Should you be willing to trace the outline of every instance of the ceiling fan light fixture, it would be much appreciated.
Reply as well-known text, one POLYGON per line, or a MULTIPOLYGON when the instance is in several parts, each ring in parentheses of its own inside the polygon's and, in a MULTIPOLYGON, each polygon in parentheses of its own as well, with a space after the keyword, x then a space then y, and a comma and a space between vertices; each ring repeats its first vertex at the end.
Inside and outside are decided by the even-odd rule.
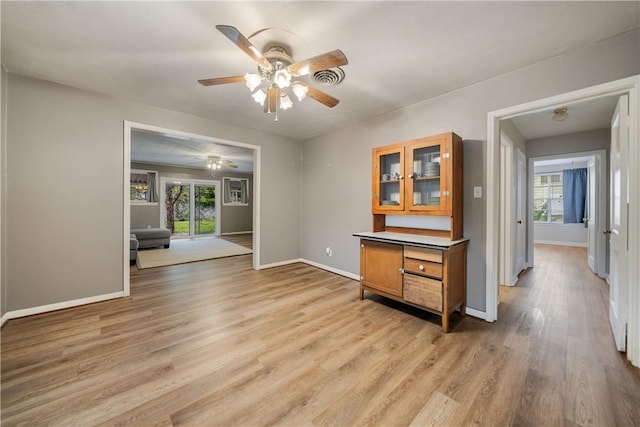
POLYGON ((292 107, 293 105, 292 101, 291 100, 287 94, 283 94, 285 95, 281 96, 280 103, 280 107, 282 110, 286 110, 292 107))
POLYGON ((264 105, 264 103, 267 97, 267 95, 264 90, 261 89, 252 94, 253 99, 258 103, 261 105, 264 105))
MULTIPOLYGON (((343 73, 339 80, 340 82, 345 75, 339 67, 348 64, 348 60, 342 51, 338 49, 299 61, 294 61, 288 51, 287 47, 282 45, 272 45, 261 52, 235 27, 228 25, 215 25, 217 29, 235 45, 250 57, 258 66, 258 73, 198 80, 199 85, 208 86, 245 82, 246 86, 250 89, 252 98, 262 106, 265 113, 275 113, 275 121, 278 121, 278 109, 287 109, 292 108, 293 104, 288 94, 282 92, 289 87, 300 101, 308 97, 330 108, 334 107, 340 102, 336 98, 313 87, 299 81, 292 82, 293 78, 304 76, 324 70, 336 69, 343 73)), ((250 38, 264 30, 261 30, 248 37, 250 38)))
POLYGON ((299 101, 301 101, 305 98, 308 91, 309 90, 307 86, 300 82, 297 81, 292 84, 292 89, 299 101))
POLYGON ((291 74, 285 69, 283 68, 276 71, 273 78, 273 82, 281 89, 283 89, 289 87, 292 78, 291 74))
POLYGON ((254 74, 246 73, 244 76, 245 81, 247 86, 250 90, 252 93, 262 82, 262 78, 259 74, 254 74))
POLYGON ((563 108, 558 108, 553 111, 553 113, 552 120, 557 121, 563 121, 567 119, 568 117, 568 109, 565 107, 561 107, 563 108))

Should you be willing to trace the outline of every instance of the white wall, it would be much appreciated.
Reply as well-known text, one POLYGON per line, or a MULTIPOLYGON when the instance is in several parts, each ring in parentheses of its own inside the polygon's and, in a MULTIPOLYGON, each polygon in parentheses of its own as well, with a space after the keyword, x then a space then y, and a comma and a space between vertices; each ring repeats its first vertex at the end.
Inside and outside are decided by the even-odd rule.
POLYGON ((534 223, 534 243, 540 243, 557 245, 587 247, 588 245, 587 227, 586 229, 583 224, 572 224, 534 223))
POLYGON ((305 142, 304 146, 301 231, 301 257, 355 274, 359 271, 359 252, 357 239, 351 236, 351 232, 371 230, 370 184, 371 151, 373 147, 453 130, 463 138, 464 164, 464 235, 470 238, 468 259, 467 306, 480 311, 485 311, 485 240, 486 206, 485 199, 473 199, 473 187, 480 185, 486 188, 484 164, 486 154, 487 112, 630 76, 640 74, 640 30, 635 30, 614 38, 563 54, 507 74, 501 75, 382 116, 340 129, 305 142), (323 248, 329 245, 333 246, 333 257, 327 257, 323 248))
POLYGON ((299 257, 300 179, 300 162, 301 148, 299 142, 207 119, 149 106, 9 73, 8 79, 7 140, 7 227, 2 236, 7 246, 7 310, 12 311, 109 294, 122 291, 124 268, 123 180, 124 166, 123 121, 129 121, 255 145, 262 147, 261 180, 262 199, 260 252, 262 265, 299 257))

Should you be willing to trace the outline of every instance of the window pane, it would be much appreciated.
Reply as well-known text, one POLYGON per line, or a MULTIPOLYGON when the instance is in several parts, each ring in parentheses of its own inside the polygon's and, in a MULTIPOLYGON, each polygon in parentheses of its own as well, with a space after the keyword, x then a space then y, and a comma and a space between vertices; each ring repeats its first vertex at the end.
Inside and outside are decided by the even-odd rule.
POLYGON ((550 204, 551 210, 551 222, 558 222, 562 223, 563 221, 563 203, 562 199, 552 199, 550 204))
POLYGON ((534 199, 534 221, 542 221, 547 222, 547 211, 548 213, 547 204, 547 199, 534 199))
POLYGON ((554 198, 562 198, 562 194, 563 188, 562 182, 558 182, 560 183, 552 183, 551 186, 551 197, 554 198))
POLYGON ((147 183, 147 173, 130 173, 130 200, 141 201, 146 201, 146 195, 148 186, 147 183))
POLYGON ((534 175, 534 198, 548 198, 548 186, 546 182, 546 176, 540 175, 534 175))

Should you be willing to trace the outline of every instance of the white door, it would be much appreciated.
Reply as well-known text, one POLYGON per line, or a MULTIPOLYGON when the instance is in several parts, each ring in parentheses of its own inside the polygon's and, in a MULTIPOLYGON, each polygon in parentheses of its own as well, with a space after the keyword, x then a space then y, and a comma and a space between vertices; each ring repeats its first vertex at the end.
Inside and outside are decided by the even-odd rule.
POLYGON ((626 347, 627 303, 626 269, 627 261, 625 256, 627 249, 626 245, 627 197, 627 166, 629 135, 628 95, 623 95, 619 99, 611 124, 610 173, 611 177, 610 204, 610 214, 609 245, 610 320, 616 346, 619 351, 625 351, 626 347))
POLYGON ((526 169, 526 157, 520 150, 516 150, 517 163, 516 168, 516 239, 516 263, 515 274, 518 275, 526 266, 526 261, 525 250, 526 244, 525 233, 527 221, 526 220, 526 169))
POLYGON ((588 246, 588 265, 592 272, 597 274, 596 251, 597 239, 595 223, 596 205, 596 190, 597 186, 596 175, 596 166, 595 159, 591 159, 588 163, 587 171, 588 175, 587 186, 588 184, 587 195, 587 211, 585 217, 587 226, 588 246))

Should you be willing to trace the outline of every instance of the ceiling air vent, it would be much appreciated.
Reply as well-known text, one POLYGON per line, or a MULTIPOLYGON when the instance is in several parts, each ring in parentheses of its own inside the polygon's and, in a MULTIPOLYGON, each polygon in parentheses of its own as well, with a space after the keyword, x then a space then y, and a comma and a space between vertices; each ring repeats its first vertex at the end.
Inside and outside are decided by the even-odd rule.
POLYGON ((322 70, 318 71, 313 74, 313 79, 317 82, 323 85, 327 86, 331 86, 335 85, 339 83, 344 79, 345 75, 344 71, 338 67, 334 67, 336 68, 322 70))

